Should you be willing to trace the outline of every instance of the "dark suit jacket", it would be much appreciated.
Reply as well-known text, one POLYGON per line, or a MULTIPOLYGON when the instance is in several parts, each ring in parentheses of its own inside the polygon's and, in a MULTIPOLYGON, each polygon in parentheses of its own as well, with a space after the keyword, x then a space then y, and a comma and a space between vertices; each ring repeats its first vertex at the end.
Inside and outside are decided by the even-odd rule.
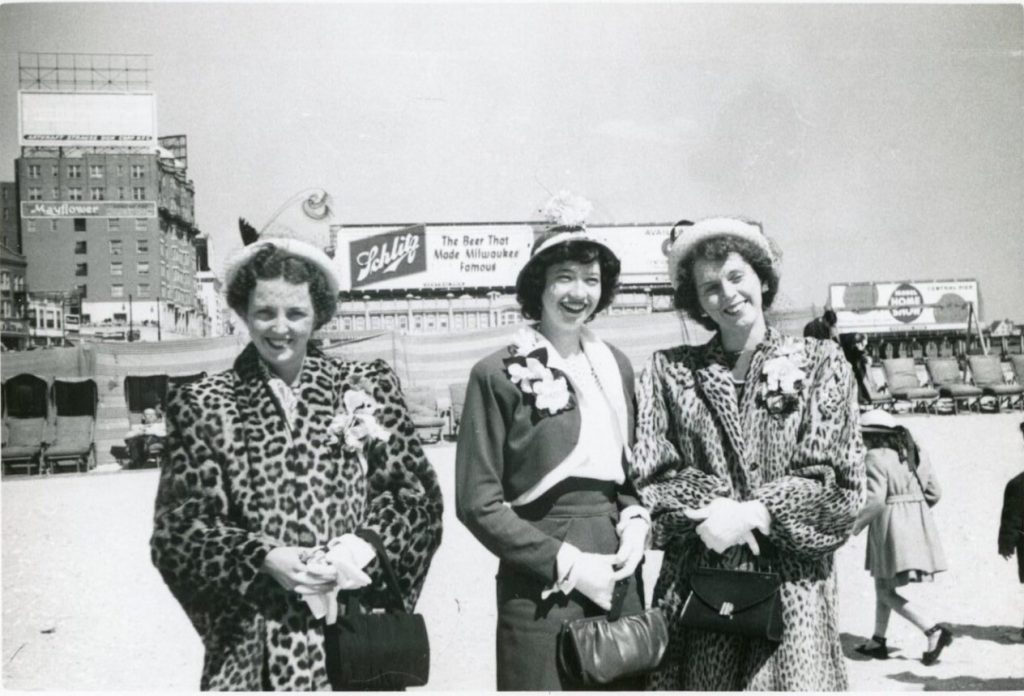
POLYGON ((1004 500, 1001 513, 1001 521, 998 536, 999 554, 1011 554, 1015 552, 1017 556, 1019 577, 1020 581, 1024 584, 1024 471, 1011 479, 1006 486, 1004 493, 1004 500))

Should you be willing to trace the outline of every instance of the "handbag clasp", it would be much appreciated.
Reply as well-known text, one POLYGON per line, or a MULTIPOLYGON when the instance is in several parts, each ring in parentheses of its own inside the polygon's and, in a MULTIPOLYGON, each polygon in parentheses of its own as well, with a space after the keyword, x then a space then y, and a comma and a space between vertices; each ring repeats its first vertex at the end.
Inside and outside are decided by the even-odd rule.
POLYGON ((732 614, 734 609, 734 605, 730 602, 723 602, 721 606, 718 614, 727 618, 731 619, 733 618, 732 614))

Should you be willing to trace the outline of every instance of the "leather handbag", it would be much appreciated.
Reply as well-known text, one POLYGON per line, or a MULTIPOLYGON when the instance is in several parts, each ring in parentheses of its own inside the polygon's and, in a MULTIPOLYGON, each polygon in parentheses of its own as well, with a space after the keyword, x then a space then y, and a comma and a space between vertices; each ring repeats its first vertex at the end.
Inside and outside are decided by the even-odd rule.
POLYGON ((608 615, 570 620, 563 622, 558 641, 558 661, 562 673, 583 687, 604 685, 617 680, 651 671, 660 665, 668 644, 668 626, 661 608, 647 609, 637 614, 623 616, 621 613, 628 588, 628 579, 618 581, 614 590, 611 609, 608 615))
POLYGON ((782 640, 783 624, 780 590, 782 582, 781 577, 775 573, 700 567, 690 575, 690 592, 683 606, 679 621, 684 626, 713 632, 735 634, 778 642, 782 640))
POLYGON ((430 652, 426 626, 422 615, 406 613, 396 576, 379 537, 374 531, 360 530, 355 533, 374 547, 383 571, 389 605, 386 612, 366 612, 361 610, 358 591, 347 593, 345 615, 339 615, 336 623, 324 627, 327 672, 332 688, 337 691, 400 691, 410 686, 424 686, 429 678, 430 652))

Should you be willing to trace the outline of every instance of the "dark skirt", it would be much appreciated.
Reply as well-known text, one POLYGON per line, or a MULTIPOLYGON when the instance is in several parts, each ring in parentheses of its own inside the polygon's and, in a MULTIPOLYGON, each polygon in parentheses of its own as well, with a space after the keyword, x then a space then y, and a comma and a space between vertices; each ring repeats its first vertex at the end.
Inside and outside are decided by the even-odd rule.
MULTIPOLYGON (((497 598, 498 618, 496 638, 497 662, 497 689, 501 691, 521 690, 544 691, 570 690, 576 687, 560 673, 557 664, 557 640, 564 621, 584 617, 604 615, 604 611, 578 591, 573 591, 567 596, 557 591, 542 601, 541 593, 549 584, 502 562, 497 575, 497 598)), ((559 484, 537 501, 514 509, 519 516, 547 534, 572 544, 584 552, 615 554, 618 548, 618 538, 615 528, 619 517, 614 484, 586 479, 570 479, 559 484)), ((622 613, 633 614, 643 610, 640 567, 632 578, 622 613)), ((610 685, 613 690, 636 690, 642 688, 643 680, 639 679, 610 685)))

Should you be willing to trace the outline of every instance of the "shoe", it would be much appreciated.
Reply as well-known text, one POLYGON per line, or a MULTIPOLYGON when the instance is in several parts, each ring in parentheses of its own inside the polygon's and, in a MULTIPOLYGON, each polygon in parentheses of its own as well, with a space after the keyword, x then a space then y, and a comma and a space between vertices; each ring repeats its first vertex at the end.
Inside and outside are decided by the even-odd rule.
POLYGON ((922 656, 922 663, 928 667, 938 661, 940 655, 945 647, 951 644, 953 640, 953 633, 947 625, 943 624, 937 624, 925 631, 925 635, 929 636, 938 631, 940 634, 936 646, 933 650, 925 651, 922 656))
POLYGON ((867 643, 855 647, 855 652, 872 658, 885 660, 889 658, 889 650, 886 645, 886 638, 873 635, 871 639, 878 645, 869 648, 867 643))

